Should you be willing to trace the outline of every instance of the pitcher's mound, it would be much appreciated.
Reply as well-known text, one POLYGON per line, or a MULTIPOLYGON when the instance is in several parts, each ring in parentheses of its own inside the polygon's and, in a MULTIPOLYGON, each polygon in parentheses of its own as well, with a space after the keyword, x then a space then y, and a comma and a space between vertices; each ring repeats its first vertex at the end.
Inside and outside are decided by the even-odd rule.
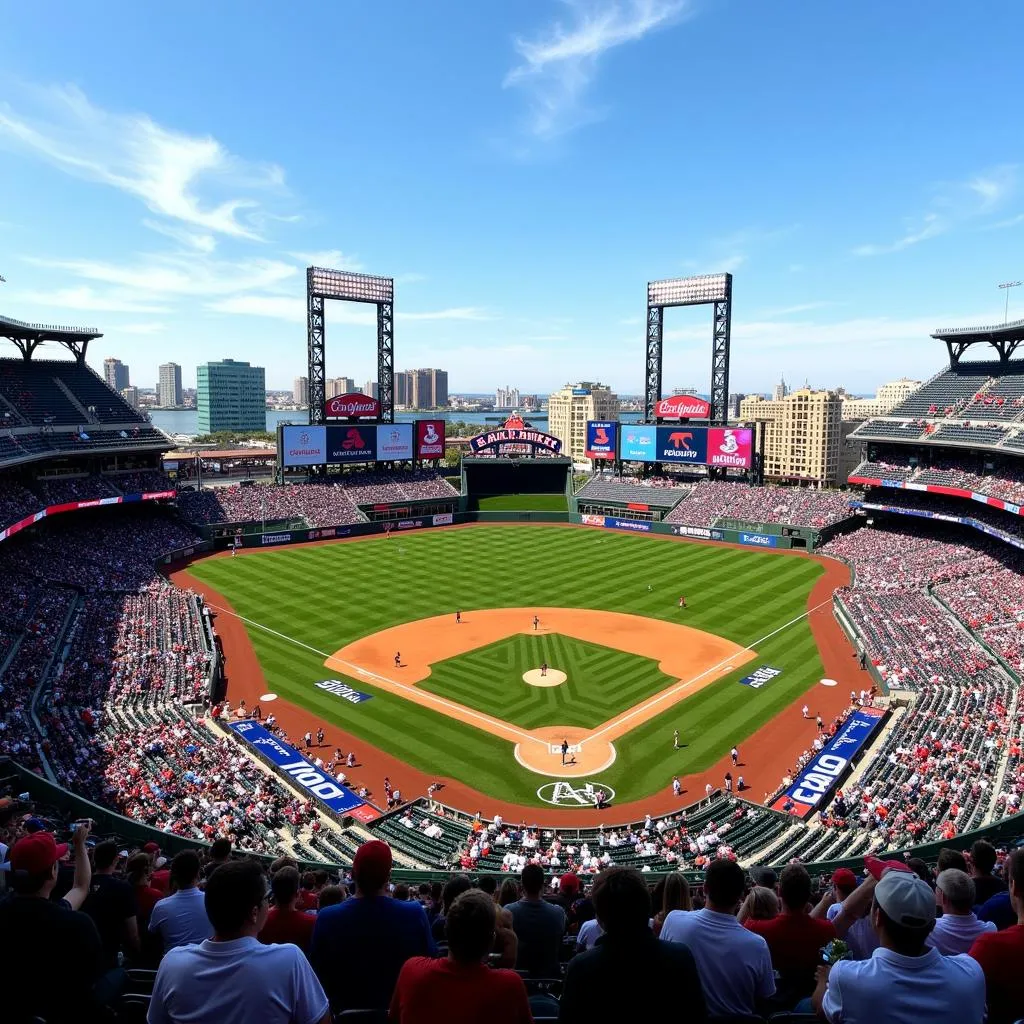
POLYGON ((539 687, 551 687, 559 685, 565 682, 567 678, 567 674, 561 671, 549 668, 544 676, 539 669, 530 670, 523 674, 523 680, 529 685, 539 687))

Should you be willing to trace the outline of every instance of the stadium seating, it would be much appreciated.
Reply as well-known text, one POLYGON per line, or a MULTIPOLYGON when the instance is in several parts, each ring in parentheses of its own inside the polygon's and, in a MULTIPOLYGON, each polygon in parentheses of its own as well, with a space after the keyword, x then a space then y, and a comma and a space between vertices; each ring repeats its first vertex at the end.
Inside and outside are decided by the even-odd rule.
POLYGON ((257 483, 250 486, 232 486, 182 492, 179 498, 179 508, 186 519, 197 525, 252 522, 303 517, 313 528, 340 525, 367 521, 354 503, 348 489, 334 484, 296 484, 280 487, 257 483))
POLYGON ((599 476, 594 476, 585 482, 575 495, 579 502, 597 502, 608 501, 618 503, 633 503, 650 505, 658 507, 671 507, 689 492, 693 482, 676 481, 663 477, 653 478, 649 481, 599 476))
POLYGON ((666 522, 692 526, 711 527, 724 518, 818 528, 832 525, 850 517, 849 501, 856 496, 847 492, 814 490, 809 488, 774 486, 757 487, 733 481, 704 481, 696 484, 685 499, 675 506, 666 518, 666 522))
POLYGON ((890 415, 896 417, 948 416, 956 412, 1000 373, 1000 363, 992 361, 980 362, 962 362, 957 367, 944 370, 920 387, 894 409, 890 415))

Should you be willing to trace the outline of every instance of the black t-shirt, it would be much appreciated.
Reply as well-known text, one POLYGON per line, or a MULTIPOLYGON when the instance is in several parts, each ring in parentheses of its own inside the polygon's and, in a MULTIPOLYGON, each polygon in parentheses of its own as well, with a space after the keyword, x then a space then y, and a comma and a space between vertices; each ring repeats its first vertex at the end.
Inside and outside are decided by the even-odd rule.
POLYGON ((973 878, 975 889, 975 904, 978 905, 982 904, 997 893, 1007 890, 1007 886, 1006 882, 991 875, 979 876, 973 878))
POLYGON ((95 925, 87 915, 70 910, 65 901, 56 902, 33 897, 11 896, 0 901, 0 940, 3 946, 3 976, 12 983, 5 986, 3 1018, 5 1024, 21 1024, 40 1016, 50 1024, 77 1024, 90 1019, 92 987, 104 970, 103 950, 95 925))
POLYGON ((137 911, 134 891, 128 883, 109 875, 93 875, 89 894, 83 904, 82 911, 92 919, 99 933, 108 966, 116 966, 116 958, 122 942, 125 919, 136 915, 137 911))
POLYGON ((560 960, 561 940, 566 931, 566 914, 560 906, 540 900, 529 900, 523 899, 506 906, 513 916, 513 928, 518 940, 516 969, 525 970, 533 977, 556 978, 560 975, 560 960))

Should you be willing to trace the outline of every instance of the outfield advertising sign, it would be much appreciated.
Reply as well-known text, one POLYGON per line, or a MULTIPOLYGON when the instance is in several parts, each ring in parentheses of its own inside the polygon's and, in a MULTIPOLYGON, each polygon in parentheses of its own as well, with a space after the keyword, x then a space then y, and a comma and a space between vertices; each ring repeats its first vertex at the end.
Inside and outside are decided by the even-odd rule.
POLYGON ((587 427, 585 456, 590 459, 604 461, 614 461, 616 457, 618 423, 611 421, 587 421, 587 427))
POLYGON ((286 467, 321 465, 326 463, 327 439, 327 428, 323 426, 284 426, 282 441, 282 464, 286 467))
POLYGON ((738 536, 739 542, 744 545, 767 548, 773 548, 777 546, 777 537, 773 535, 769 535, 753 533, 740 532, 738 536))
POLYGON ((353 704, 357 704, 372 699, 372 695, 357 691, 339 680, 332 679, 318 681, 314 685, 318 688, 337 696, 353 704))
POLYGON ((656 455, 657 443, 657 429, 654 425, 632 424, 622 424, 620 448, 620 459, 630 461, 653 462, 657 461, 656 455))
POLYGON ((294 748, 278 739, 259 723, 252 721, 230 723, 230 729, 297 786, 314 796, 334 813, 345 814, 362 805, 363 801, 349 789, 322 773, 294 748))
POLYGON ((629 519, 624 519, 612 517, 605 517, 605 526, 616 529, 638 532, 651 532, 651 524, 649 521, 629 519))
POLYGON ((376 427, 376 457, 378 461, 405 461, 413 459, 413 423, 395 423, 393 424, 381 424, 376 427))
POLYGON ((774 809, 783 810, 787 802, 792 802, 791 813, 801 817, 807 817, 816 811, 824 798, 830 794, 856 757, 869 743, 873 734, 881 723, 884 713, 876 708, 864 708, 853 712, 823 748, 801 771, 783 796, 778 797, 772 805, 774 809))

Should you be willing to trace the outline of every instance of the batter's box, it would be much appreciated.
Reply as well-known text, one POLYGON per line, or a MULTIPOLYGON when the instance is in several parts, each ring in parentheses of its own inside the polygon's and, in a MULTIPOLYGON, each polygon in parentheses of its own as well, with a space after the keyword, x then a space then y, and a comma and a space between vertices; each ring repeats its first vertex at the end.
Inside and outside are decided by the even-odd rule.
MULTIPOLYGON (((562 748, 561 744, 549 744, 549 753, 555 755, 560 755, 562 752, 562 748)), ((567 753, 578 754, 581 750, 581 745, 575 744, 577 745, 570 744, 567 749, 567 753)))

